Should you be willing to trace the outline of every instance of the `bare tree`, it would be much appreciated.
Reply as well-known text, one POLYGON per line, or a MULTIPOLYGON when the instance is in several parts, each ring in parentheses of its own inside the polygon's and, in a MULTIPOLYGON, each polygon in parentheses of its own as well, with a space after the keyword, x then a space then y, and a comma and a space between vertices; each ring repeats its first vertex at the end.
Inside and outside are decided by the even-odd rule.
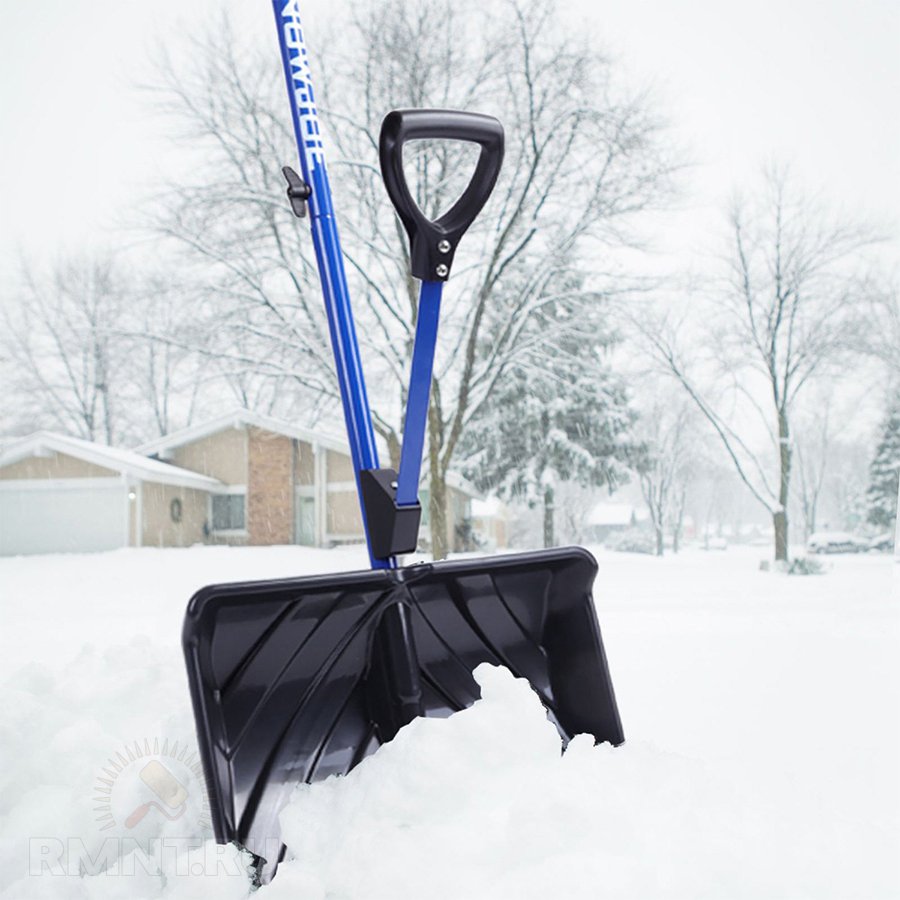
POLYGON ((195 403, 204 383, 200 362, 187 345, 194 339, 185 334, 191 327, 190 306, 182 292, 160 276, 147 276, 114 254, 100 253, 91 258, 65 258, 44 271, 23 263, 21 285, 3 308, 0 360, 8 387, 6 404, 18 402, 18 409, 6 408, 5 425, 17 431, 43 427, 110 444, 143 440, 190 421, 195 403))
POLYGON ((873 284, 870 291, 872 316, 862 331, 861 349, 875 357, 886 367, 889 379, 895 384, 900 385, 900 292, 896 277, 885 284, 873 284))
MULTIPOLYGON (((329 57, 319 66, 320 108, 331 148, 331 167, 348 268, 372 391, 375 424, 396 464, 400 443, 400 416, 417 312, 417 287, 410 274, 404 233, 386 198, 377 167, 377 139, 382 116, 393 107, 427 106, 475 109, 496 114, 507 128, 506 163, 492 200, 463 242, 448 292, 432 394, 428 441, 430 522, 435 556, 447 553, 446 478, 458 454, 461 437, 523 347, 531 317, 560 300, 550 288, 576 258, 587 286, 564 299, 588 303, 611 283, 598 263, 629 240, 636 216, 663 196, 672 167, 659 147, 660 126, 646 97, 618 90, 612 67, 588 42, 558 28, 553 0, 510 0, 501 10, 469 9, 443 0, 390 1, 357 7, 353 24, 334 36, 329 57)), ((189 252, 209 286, 221 360, 287 379, 315 405, 334 404, 337 393, 308 237, 300 233, 283 200, 278 166, 293 156, 276 56, 271 46, 260 56, 238 46, 224 27, 196 47, 201 67, 187 74, 164 62, 162 98, 185 126, 183 133, 208 151, 205 181, 172 190, 156 228, 189 252)), ((471 160, 456 147, 421 142, 409 146, 405 161, 421 208, 431 216, 447 206, 465 181, 471 160)))
POLYGON ((2 343, 10 381, 15 393, 24 401, 29 423, 53 427, 92 440, 113 443, 119 435, 122 418, 120 414, 122 354, 111 334, 120 322, 123 308, 122 296, 114 265, 108 256, 89 261, 61 261, 46 276, 24 265, 22 286, 15 303, 4 308, 2 343))
POLYGON ((190 424, 201 396, 211 383, 221 379, 208 356, 192 349, 193 345, 203 346, 196 334, 197 324, 194 319, 194 297, 172 278, 158 273, 145 274, 138 270, 131 270, 121 315, 110 336, 122 346, 128 364, 124 366, 132 418, 139 417, 140 421, 131 423, 131 431, 142 438, 167 434, 175 428, 190 424))
POLYGON ((690 337, 693 344, 700 338, 706 355, 685 354, 679 346, 678 327, 671 322, 641 329, 664 367, 680 381, 716 434, 744 485, 773 518, 776 560, 786 560, 788 551, 788 510, 794 455, 792 418, 799 394, 817 377, 828 373, 847 352, 846 333, 854 327, 860 280, 854 270, 862 250, 878 238, 871 230, 836 215, 798 191, 784 171, 768 169, 757 196, 734 200, 729 216, 730 250, 726 258, 727 278, 710 303, 702 306, 705 323, 690 337), (768 443, 760 450, 755 434, 768 435, 768 443))
POLYGON ((804 536, 806 540, 815 532, 820 503, 828 469, 831 445, 834 437, 830 404, 822 397, 822 402, 801 422, 795 442, 796 494, 803 520, 804 536))
MULTIPOLYGON (((717 454, 713 456, 705 452, 697 461, 695 475, 690 484, 690 490, 687 495, 685 512, 689 511, 695 523, 698 535, 702 536, 704 549, 710 549, 710 538, 723 535, 725 526, 731 525, 731 534, 740 534, 743 521, 743 506, 746 490, 731 465, 722 465, 717 454)), ((701 445, 705 448, 705 440, 701 445)))
POLYGON ((643 440, 644 452, 637 465, 638 477, 643 498, 647 506, 656 541, 656 555, 664 555, 666 529, 672 530, 674 552, 678 552, 689 484, 693 475, 693 463, 696 450, 696 422, 693 409, 680 397, 674 396, 662 386, 657 385, 653 393, 654 401, 642 412, 636 435, 643 440))
POLYGON ((670 528, 672 536, 672 550, 675 555, 680 552, 683 533, 685 512, 687 507, 688 491, 691 481, 692 467, 688 466, 683 475, 675 484, 672 501, 672 512, 670 518, 670 528))
POLYGON ((586 539, 586 532, 590 516, 596 505, 601 492, 596 489, 587 488, 575 482, 562 482, 557 489, 557 503, 559 511, 559 520, 558 525, 561 542, 567 544, 582 544, 586 539))
POLYGON ((817 510, 817 528, 853 531, 865 527, 867 510, 866 495, 872 447, 869 436, 864 437, 853 431, 836 433, 829 449, 828 465, 817 510))

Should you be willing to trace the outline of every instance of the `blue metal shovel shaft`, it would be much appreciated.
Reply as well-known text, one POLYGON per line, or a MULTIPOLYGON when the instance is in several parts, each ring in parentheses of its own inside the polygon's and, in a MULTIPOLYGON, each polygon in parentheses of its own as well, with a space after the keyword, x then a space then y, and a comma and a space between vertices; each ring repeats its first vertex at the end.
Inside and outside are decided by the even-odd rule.
POLYGON ((443 282, 423 281, 421 285, 406 412, 396 497, 397 506, 414 505, 417 501, 432 378, 434 356, 437 337, 443 282))
MULTIPOLYGON (((365 385, 338 233, 334 216, 330 187, 323 152, 318 118, 297 0, 273 0, 273 4, 303 179, 312 188, 308 200, 313 240, 325 304, 350 448, 359 493, 359 472, 364 469, 377 469, 379 465, 375 437, 365 385)), ((360 503, 372 568, 393 568, 396 564, 394 558, 380 559, 373 557, 364 506, 360 503)))

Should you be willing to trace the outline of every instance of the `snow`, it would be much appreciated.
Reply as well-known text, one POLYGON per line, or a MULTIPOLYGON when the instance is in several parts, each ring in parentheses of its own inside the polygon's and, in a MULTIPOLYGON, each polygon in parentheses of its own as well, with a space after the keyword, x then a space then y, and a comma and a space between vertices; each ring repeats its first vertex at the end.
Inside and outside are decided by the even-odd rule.
POLYGON ((587 521, 587 525, 630 525, 635 519, 636 512, 634 507, 628 503, 608 502, 600 502, 592 509, 587 521))
POLYGON ((29 456, 47 451, 53 451, 87 460, 101 466, 146 480, 166 484, 179 484, 206 490, 224 487, 222 483, 217 479, 144 456, 132 451, 53 432, 39 431, 20 439, 0 450, 0 465, 4 466, 29 456))
POLYGON ((840 543, 859 543, 863 540, 850 532, 830 531, 819 531, 814 533, 809 537, 808 542, 811 543, 831 542, 840 543))
POLYGON ((471 514, 473 518, 488 518, 495 517, 501 514, 503 507, 502 501, 495 497, 489 497, 485 499, 473 499, 471 502, 471 514))
MULTIPOLYGON (((628 741, 618 749, 575 740, 565 754, 531 691, 503 670, 479 668, 484 700, 448 720, 418 720, 347 777, 300 789, 282 818, 293 856, 259 900, 286 898, 789 897, 877 898, 900 895, 896 850, 900 836, 900 653, 900 609, 890 556, 852 555, 832 560, 824 576, 792 577, 759 571, 760 549, 732 548, 721 554, 694 552, 658 559, 598 551, 597 605, 628 741)), ((150 810, 128 843, 117 828, 99 832, 98 775, 137 742, 136 762, 123 766, 108 807, 129 812, 147 795, 138 778, 125 782, 154 740, 196 748, 179 641, 184 604, 204 583, 364 567, 364 551, 221 547, 1 559, 0 586, 4 616, 0 662, 3 714, 0 730, 0 886, 4 900, 43 898, 236 898, 248 895, 246 860, 232 848, 215 849, 203 820, 202 792, 191 779, 190 757, 161 756, 188 793, 187 812, 178 822, 150 810), (84 866, 85 847, 95 858, 106 834, 119 837, 117 875, 84 866), (38 875, 41 848, 60 871, 38 875)))

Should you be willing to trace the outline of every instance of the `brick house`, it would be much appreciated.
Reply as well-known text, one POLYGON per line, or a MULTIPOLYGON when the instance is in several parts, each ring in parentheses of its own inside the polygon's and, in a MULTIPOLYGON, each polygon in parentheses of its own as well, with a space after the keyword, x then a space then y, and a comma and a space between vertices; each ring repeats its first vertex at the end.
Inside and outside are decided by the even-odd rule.
POLYGON ((317 547, 362 540, 362 525, 356 500, 354 474, 346 445, 340 439, 245 410, 234 410, 214 419, 172 433, 136 448, 141 454, 217 479, 223 486, 211 499, 205 537, 207 542, 257 545, 298 543, 317 547))
MULTIPOLYGON (((189 546, 197 543, 242 545, 297 544, 325 547, 364 540, 348 446, 340 438, 241 409, 167 435, 130 451, 43 432, 12 443, 0 452, 0 555, 112 549, 121 546, 189 546)), ((448 512, 451 536, 471 514, 471 500, 477 493, 461 480, 448 485, 448 512)))

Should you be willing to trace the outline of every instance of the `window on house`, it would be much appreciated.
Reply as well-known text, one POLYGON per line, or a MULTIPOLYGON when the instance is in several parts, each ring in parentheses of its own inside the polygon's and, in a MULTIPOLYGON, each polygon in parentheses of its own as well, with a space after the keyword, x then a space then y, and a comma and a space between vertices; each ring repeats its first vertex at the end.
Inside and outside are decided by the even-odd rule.
POLYGON ((245 529, 245 494, 228 494, 226 495, 213 495, 212 500, 212 523, 214 531, 241 530, 245 529))
POLYGON ((298 495, 295 503, 296 519, 295 526, 296 542, 301 545, 310 546, 315 546, 316 536, 316 510, 314 497, 298 495))

